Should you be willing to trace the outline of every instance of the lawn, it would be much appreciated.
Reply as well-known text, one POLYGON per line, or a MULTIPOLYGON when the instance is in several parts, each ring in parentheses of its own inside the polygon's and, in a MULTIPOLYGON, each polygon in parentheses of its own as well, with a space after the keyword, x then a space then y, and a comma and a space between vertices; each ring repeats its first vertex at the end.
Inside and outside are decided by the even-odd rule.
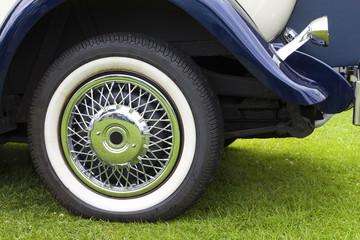
POLYGON ((171 221, 154 224, 146 223, 134 223, 126 224, 82 219, 72 215, 59 205, 42 186, 35 173, 31 164, 27 144, 8 144, 1 146, 0 153, 2 157, 0 161, 0 239, 175 239, 360 239, 360 153, 359 149, 360 139, 360 129, 351 125, 351 111, 336 116, 325 126, 316 130, 314 134, 305 139, 238 140, 225 150, 218 172, 210 187, 197 204, 183 215, 171 221))

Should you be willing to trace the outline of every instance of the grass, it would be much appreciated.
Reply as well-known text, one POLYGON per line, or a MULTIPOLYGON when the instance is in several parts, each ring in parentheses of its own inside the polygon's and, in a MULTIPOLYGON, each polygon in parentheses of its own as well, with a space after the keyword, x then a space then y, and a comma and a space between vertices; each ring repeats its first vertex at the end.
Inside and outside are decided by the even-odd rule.
POLYGON ((238 140, 225 150, 218 172, 211 186, 197 204, 183 215, 171 221, 154 224, 146 223, 134 223, 126 224, 82 219, 72 215, 59 205, 42 186, 35 173, 31 164, 27 145, 15 144, 6 144, 1 147, 0 174, 0 239, 360 239, 360 160, 359 141, 360 129, 351 125, 351 111, 336 116, 324 127, 316 130, 314 134, 305 139, 238 140))

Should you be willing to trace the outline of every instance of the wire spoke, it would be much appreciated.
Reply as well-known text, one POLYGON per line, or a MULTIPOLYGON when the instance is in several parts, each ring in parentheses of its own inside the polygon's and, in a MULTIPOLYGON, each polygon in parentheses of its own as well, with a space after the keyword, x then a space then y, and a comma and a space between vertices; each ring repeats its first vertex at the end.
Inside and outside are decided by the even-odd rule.
MULTIPOLYGON (((66 128, 67 146, 68 157, 78 173, 81 173, 81 178, 85 178, 84 183, 106 194, 128 194, 134 192, 142 192, 147 188, 151 189, 155 187, 154 182, 163 175, 169 165, 173 166, 172 161, 176 161, 172 156, 173 151, 178 151, 178 146, 174 150, 174 143, 177 137, 174 130, 179 132, 177 120, 170 104, 162 96, 160 91, 150 86, 138 83, 136 79, 126 75, 122 77, 120 73, 119 78, 109 75, 111 78, 104 77, 104 82, 96 78, 96 83, 87 88, 77 90, 77 98, 69 103, 70 109, 66 128), (126 131, 138 129, 130 125, 143 126, 144 138, 141 143, 144 151, 133 156, 119 153, 119 163, 114 154, 105 144, 105 136, 108 137, 111 132, 105 133, 112 127, 118 128, 116 117, 110 118, 114 113, 123 115, 118 121, 127 121, 125 125, 121 125, 126 131), (99 131, 99 140, 94 140, 94 131, 99 131), (135 125, 134 119, 141 125, 135 125), (111 120, 104 121, 104 116, 111 120), (108 155, 102 153, 108 151, 108 155), (124 112, 129 112, 128 116, 124 112), (100 121, 102 125, 97 125, 100 121)), ((124 147, 125 151, 131 151, 124 147)), ((132 146, 130 142, 129 149, 132 146)))

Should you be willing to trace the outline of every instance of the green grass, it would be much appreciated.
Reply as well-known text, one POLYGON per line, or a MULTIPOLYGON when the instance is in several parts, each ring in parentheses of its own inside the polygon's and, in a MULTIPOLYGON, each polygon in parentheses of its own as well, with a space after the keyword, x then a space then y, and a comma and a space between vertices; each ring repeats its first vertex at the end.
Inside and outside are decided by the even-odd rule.
POLYGON ((72 215, 59 205, 42 186, 33 170, 30 160, 27 145, 15 144, 7 144, 1 147, 0 174, 0 239, 175 239, 360 239, 360 129, 351 125, 351 111, 336 116, 324 127, 316 130, 314 134, 305 139, 238 140, 225 150, 218 172, 210 187, 197 204, 183 215, 171 221, 154 224, 146 223, 111 223, 103 221, 86 220, 72 215))

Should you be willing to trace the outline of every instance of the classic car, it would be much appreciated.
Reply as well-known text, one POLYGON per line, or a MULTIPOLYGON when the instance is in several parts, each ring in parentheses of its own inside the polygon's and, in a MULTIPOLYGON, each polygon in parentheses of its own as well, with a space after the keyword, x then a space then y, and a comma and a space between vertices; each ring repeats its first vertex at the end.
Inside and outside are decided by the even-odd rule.
POLYGON ((238 138, 306 137, 328 120, 332 115, 354 107, 354 123, 360 125, 359 81, 351 81, 357 74, 359 33, 351 33, 359 19, 359 1, 351 0, 345 1, 269 0, 130 0, 7 0, 0 3, 0 88, 1 97, 0 134, 2 142, 17 141, 29 142, 34 165, 44 185, 61 204, 76 215, 116 221, 151 221, 170 219, 182 213, 197 201, 212 180, 220 160, 223 148, 238 138), (333 67, 346 67, 339 74, 333 67))

